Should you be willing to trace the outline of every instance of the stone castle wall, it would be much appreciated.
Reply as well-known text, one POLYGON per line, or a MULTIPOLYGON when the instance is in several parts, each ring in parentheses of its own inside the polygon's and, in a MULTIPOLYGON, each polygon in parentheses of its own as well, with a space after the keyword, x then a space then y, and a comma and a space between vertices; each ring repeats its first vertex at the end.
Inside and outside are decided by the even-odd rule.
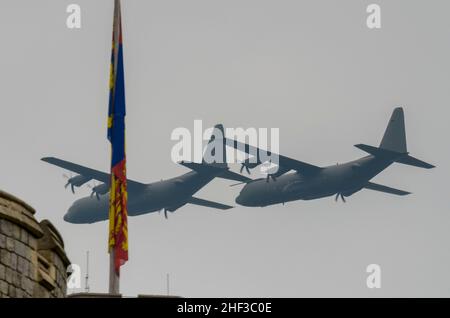
POLYGON ((53 298, 66 296, 66 282, 67 276, 66 269, 70 262, 64 250, 63 239, 54 226, 47 220, 39 222, 34 218, 35 210, 24 202, 0 190, 0 297, 48 297, 53 298))

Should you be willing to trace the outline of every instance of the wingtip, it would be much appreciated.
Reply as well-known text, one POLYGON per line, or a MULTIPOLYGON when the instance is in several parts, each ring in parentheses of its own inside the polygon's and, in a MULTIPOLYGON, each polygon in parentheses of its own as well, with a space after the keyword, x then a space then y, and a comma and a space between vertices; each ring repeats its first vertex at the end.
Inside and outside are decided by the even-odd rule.
POLYGON ((425 162, 423 162, 423 165, 418 167, 426 169, 431 169, 436 168, 436 166, 425 162))

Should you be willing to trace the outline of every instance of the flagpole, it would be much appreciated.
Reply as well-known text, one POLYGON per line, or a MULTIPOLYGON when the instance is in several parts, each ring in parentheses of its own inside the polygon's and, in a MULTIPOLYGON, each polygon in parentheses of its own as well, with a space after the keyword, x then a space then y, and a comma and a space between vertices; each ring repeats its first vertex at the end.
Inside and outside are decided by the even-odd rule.
MULTIPOLYGON (((113 32, 113 38, 114 48, 113 46, 114 65, 112 65, 114 72, 114 78, 113 80, 115 83, 117 74, 118 53, 119 47, 118 48, 119 40, 119 32, 121 32, 121 11, 120 0, 114 0, 114 9, 113 32)), ((110 247, 109 251, 110 255, 109 278, 109 294, 117 295, 120 294, 120 266, 116 272, 115 263, 116 254, 115 247, 110 247)), ((112 186, 112 179, 111 184, 112 186)), ((112 170, 111 173, 112 176, 112 170)), ((111 190, 110 193, 111 196, 111 190)))
POLYGON ((115 295, 120 294, 120 273, 116 273, 115 266, 114 267, 115 252, 113 248, 110 253, 110 265, 109 286, 109 294, 111 294, 115 295))

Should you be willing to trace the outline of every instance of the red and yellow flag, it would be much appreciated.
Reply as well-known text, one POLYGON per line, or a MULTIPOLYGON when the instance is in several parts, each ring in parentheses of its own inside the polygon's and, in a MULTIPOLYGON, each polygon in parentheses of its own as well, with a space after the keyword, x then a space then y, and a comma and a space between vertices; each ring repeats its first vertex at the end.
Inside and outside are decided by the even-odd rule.
POLYGON ((128 259, 127 195, 126 163, 125 146, 125 117, 126 113, 125 96, 124 71, 123 59, 121 17, 120 0, 115 0, 112 48, 110 75, 110 86, 108 121, 108 138, 111 143, 112 149, 110 190, 109 225, 109 252, 114 254, 114 265, 116 273, 120 274, 120 268, 128 259))

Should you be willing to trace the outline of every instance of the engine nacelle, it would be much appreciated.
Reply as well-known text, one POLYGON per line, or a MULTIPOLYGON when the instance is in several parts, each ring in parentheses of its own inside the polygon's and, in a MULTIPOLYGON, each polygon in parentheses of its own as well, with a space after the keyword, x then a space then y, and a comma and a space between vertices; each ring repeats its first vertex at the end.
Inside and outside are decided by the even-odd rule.
POLYGON ((92 192, 96 193, 97 194, 103 195, 109 192, 110 188, 109 184, 104 183, 99 185, 98 185, 92 188, 92 192))
POLYGON ((361 190, 364 187, 359 187, 354 189, 343 191, 342 194, 343 196, 348 197, 361 190))
POLYGON ((92 179, 92 178, 81 175, 77 175, 77 176, 72 177, 68 179, 68 184, 71 184, 72 186, 79 187, 83 185, 92 179))

